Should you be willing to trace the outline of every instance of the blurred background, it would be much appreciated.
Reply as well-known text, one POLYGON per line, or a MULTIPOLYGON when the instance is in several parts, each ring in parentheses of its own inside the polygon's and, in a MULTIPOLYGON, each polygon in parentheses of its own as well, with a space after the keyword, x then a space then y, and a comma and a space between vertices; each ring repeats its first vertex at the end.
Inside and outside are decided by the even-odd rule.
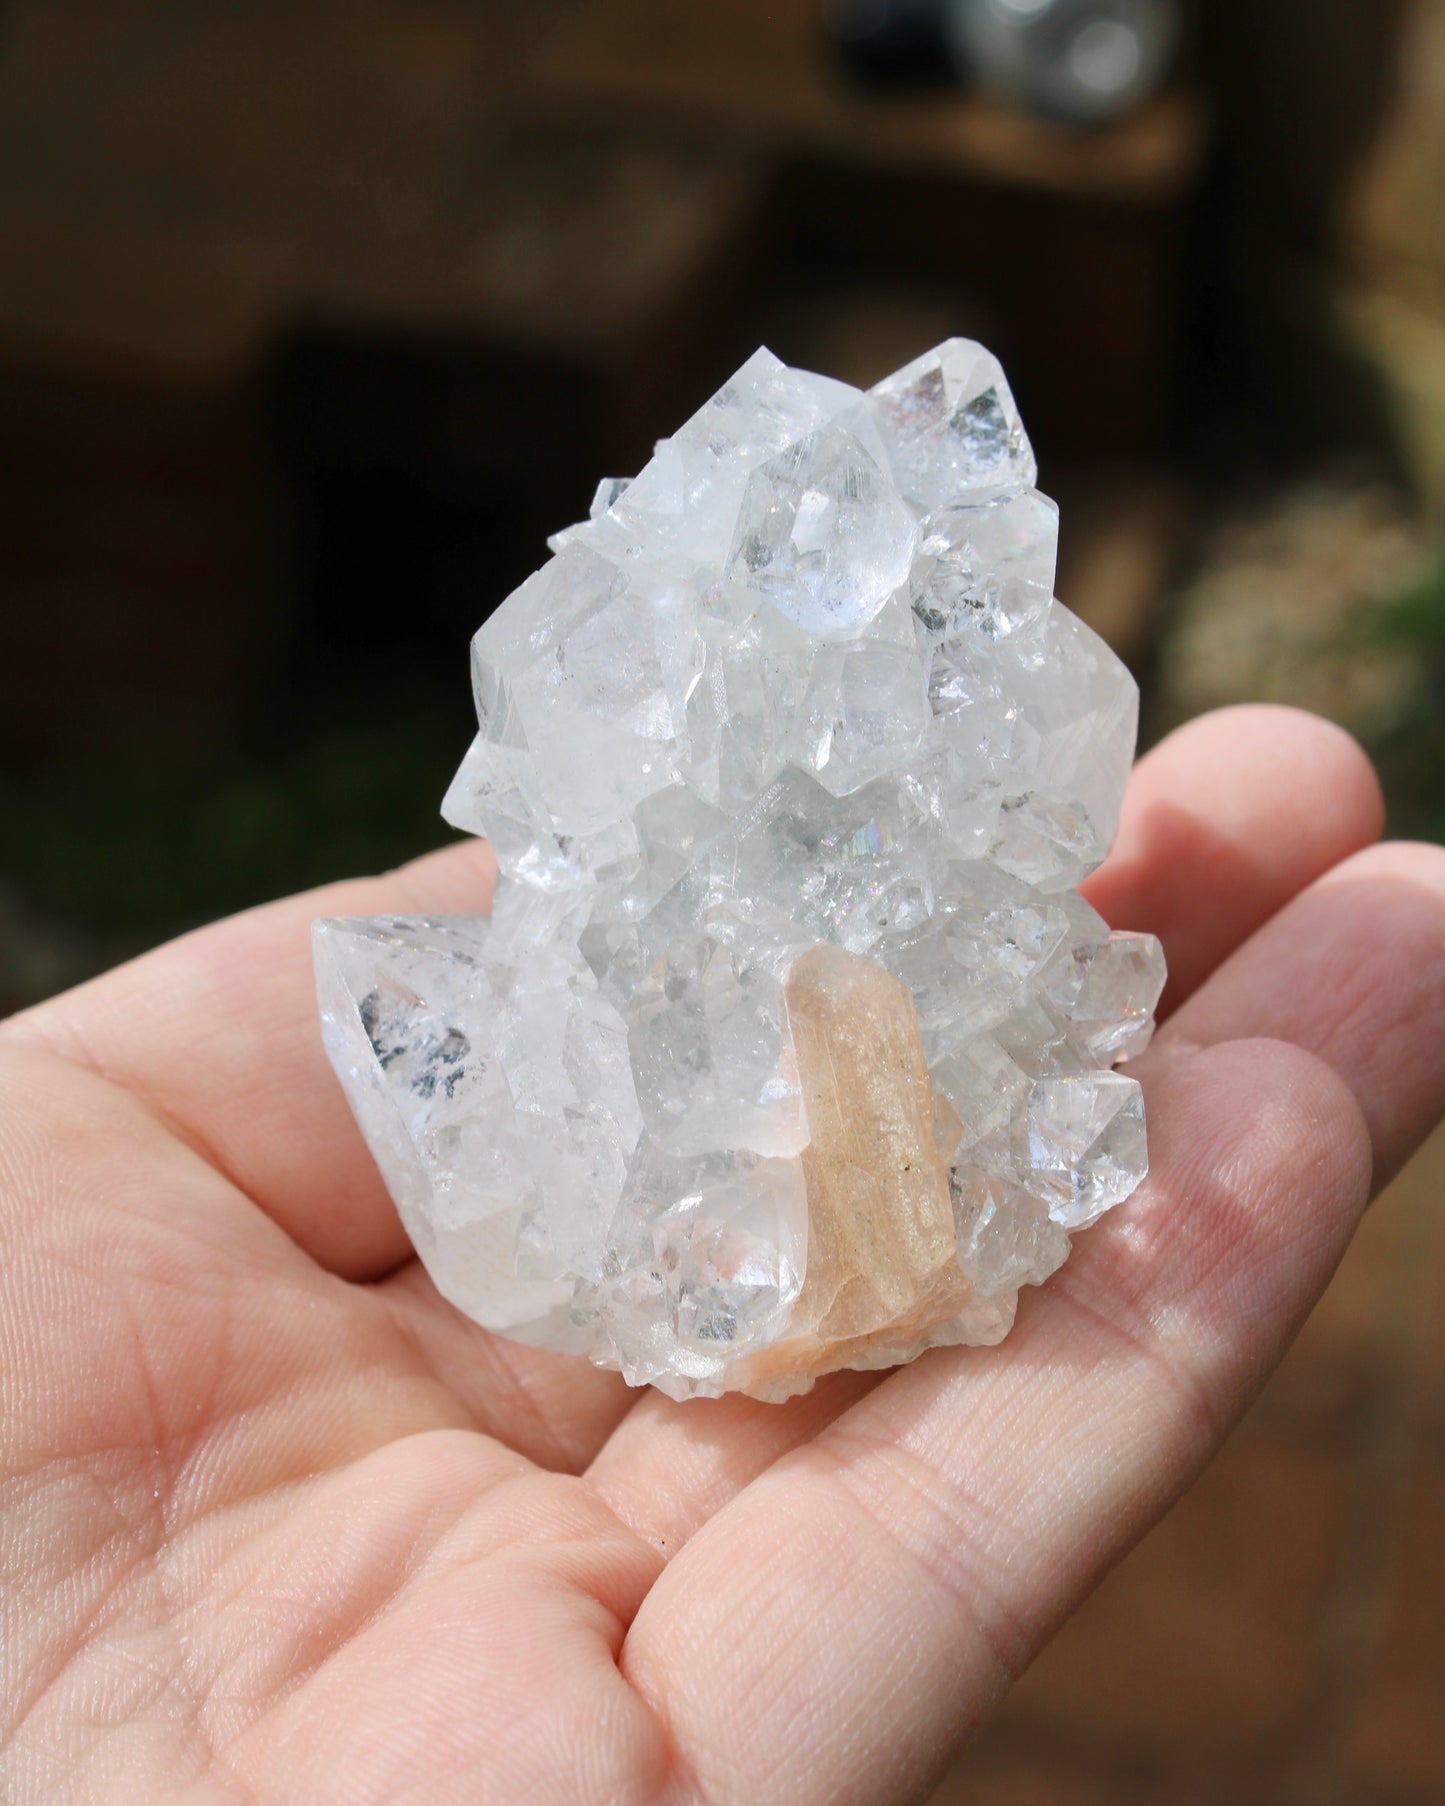
MULTIPOLYGON (((1395 832, 1445 838, 1445 0, 251 0, 0 0, 0 1014, 193 924, 282 891, 405 858, 444 837, 436 804, 471 734, 466 639, 609 472, 627 473, 756 346, 865 385, 950 333, 980 337, 1003 357, 1062 520, 1059 594, 1113 642, 1141 678, 1146 742, 1201 709, 1251 697, 1302 703, 1350 726, 1381 764, 1395 832)), ((1445 1141, 1438 1137, 1371 1218, 1304 1338, 1219 1462, 1025 1679, 939 1803, 1427 1803, 1445 1795, 1445 1141)))

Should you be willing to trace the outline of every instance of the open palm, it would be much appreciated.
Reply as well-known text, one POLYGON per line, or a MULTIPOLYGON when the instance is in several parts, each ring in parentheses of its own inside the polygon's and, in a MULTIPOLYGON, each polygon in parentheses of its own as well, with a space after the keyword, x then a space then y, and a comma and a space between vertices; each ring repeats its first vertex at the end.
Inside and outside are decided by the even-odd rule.
POLYGON ((415 1262, 323 1059, 311 995, 307 933, 313 916, 478 908, 491 885, 485 848, 459 845, 393 875, 279 903, 196 934, 4 1026, 0 1047, 0 1795, 22 1799, 592 1802, 883 1803, 921 1798, 972 1726, 1080 1598, 1196 1474, 1290 1340, 1342 1253, 1368 1195, 1429 1128, 1445 1101, 1445 854, 1381 846, 1374 777, 1344 735, 1284 710, 1239 710, 1194 723, 1135 772, 1119 843, 1089 894, 1115 925, 1157 931, 1170 958, 1172 1017, 1136 1070, 1147 1088, 1153 1173, 1135 1197, 1086 1235, 998 1349, 936 1351, 891 1376, 841 1374, 781 1408, 735 1398, 679 1406, 584 1365, 492 1338, 443 1303, 415 1262))

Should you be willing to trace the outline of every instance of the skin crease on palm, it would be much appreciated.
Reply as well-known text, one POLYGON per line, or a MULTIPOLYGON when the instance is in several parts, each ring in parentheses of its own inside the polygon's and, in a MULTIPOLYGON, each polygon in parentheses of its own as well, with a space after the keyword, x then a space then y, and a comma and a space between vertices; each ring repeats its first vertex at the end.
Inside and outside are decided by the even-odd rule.
POLYGON ((1445 1107, 1445 852, 1376 842, 1382 817, 1374 775, 1343 733, 1291 711, 1242 708, 1186 726, 1139 764, 1116 848, 1088 892, 1112 923, 1160 933, 1171 965, 1167 1022, 1137 1070, 1149 1102, 1152 1175, 1130 1201, 1079 1238, 1068 1266, 1024 1301, 1015 1332, 997 1349, 936 1351, 890 1375, 839 1375, 782 1408, 735 1398, 677 1405, 575 1361, 495 1340, 443 1304, 415 1263, 320 1050, 307 933, 313 916, 483 907, 491 871, 479 842, 453 847, 394 874, 279 903, 198 933, 0 1027, 0 1796, 19 1801, 375 1801, 876 1806, 921 1799, 1000 1694, 1088 1590, 1193 1479, 1283 1352, 1336 1265, 1366 1204, 1445 1107))

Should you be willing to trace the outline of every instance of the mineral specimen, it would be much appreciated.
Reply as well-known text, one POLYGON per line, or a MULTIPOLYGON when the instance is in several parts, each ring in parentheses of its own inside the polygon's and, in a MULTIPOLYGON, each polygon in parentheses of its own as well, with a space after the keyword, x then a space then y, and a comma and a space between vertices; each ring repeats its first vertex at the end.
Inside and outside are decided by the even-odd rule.
POLYGON ((475 635, 473 670, 480 730, 442 805, 448 821, 491 839, 501 871, 491 915, 319 922, 316 949, 326 1046, 418 1252, 445 1296, 499 1334, 581 1354, 679 1397, 737 1389, 780 1400, 833 1368, 887 1366, 937 1344, 997 1342, 1010 1328, 1020 1285, 1041 1283, 1066 1257, 1070 1235, 1130 1194, 1147 1166, 1140 1087, 1113 1066, 1144 1048, 1165 972, 1152 936, 1112 932, 1073 888, 1106 853, 1132 757, 1138 698, 1130 676, 1102 643, 1052 597, 1057 525, 1000 366, 977 344, 953 339, 865 393, 758 353, 629 480, 603 482, 588 521, 555 536, 554 555, 475 635))

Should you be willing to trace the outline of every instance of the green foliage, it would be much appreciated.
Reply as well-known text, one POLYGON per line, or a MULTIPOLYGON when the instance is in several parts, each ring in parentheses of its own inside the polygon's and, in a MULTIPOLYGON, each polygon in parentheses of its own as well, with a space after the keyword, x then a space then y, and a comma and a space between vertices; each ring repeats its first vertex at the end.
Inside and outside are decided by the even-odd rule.
POLYGON ((1392 726, 1367 745, 1379 768, 1389 808, 1389 833, 1445 842, 1445 559, 1430 568, 1419 581, 1362 621, 1359 632, 1362 643, 1408 653, 1421 664, 1424 680, 1414 701, 1392 726))
POLYGON ((312 884, 388 867, 453 837, 436 812, 443 791, 465 748, 455 711, 420 693, 400 700, 389 694, 384 725, 360 711, 271 754, 234 751, 188 757, 118 749, 41 772, 0 779, 0 839, 5 877, 35 913, 100 940, 107 951, 143 946, 203 921, 312 884))

